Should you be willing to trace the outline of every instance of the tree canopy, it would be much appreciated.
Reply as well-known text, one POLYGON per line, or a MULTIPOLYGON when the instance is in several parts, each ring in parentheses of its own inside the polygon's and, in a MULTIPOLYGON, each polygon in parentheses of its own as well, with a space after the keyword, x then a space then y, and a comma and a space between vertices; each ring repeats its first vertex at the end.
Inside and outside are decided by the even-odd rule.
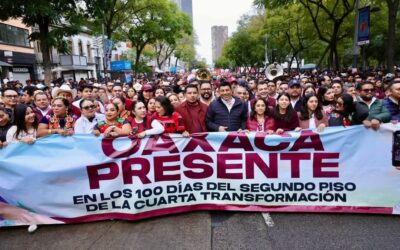
POLYGON ((81 11, 74 0, 37 0, 33 1, 15 0, 2 0, 0 3, 0 20, 6 20, 10 18, 16 19, 20 18, 25 25, 32 27, 38 26, 38 30, 34 29, 30 36, 30 40, 36 40, 40 41, 40 48, 42 52, 43 60, 43 65, 45 73, 45 83, 50 85, 51 77, 51 70, 50 49, 54 47, 64 51, 66 47, 63 37, 73 35, 78 33, 80 29, 81 17, 81 11))

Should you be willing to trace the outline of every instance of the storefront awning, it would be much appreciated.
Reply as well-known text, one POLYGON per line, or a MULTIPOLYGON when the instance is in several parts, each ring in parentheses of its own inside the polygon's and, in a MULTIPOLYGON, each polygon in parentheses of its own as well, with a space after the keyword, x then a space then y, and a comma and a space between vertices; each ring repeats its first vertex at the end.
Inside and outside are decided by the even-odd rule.
POLYGON ((2 61, 0 61, 0 66, 3 67, 3 66, 6 67, 12 67, 12 65, 2 61))

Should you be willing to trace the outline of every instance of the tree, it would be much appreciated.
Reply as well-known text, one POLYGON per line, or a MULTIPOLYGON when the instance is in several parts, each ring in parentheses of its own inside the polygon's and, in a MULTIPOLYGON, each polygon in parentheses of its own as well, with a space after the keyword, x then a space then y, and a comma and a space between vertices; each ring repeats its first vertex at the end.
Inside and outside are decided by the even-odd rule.
POLYGON ((387 67, 388 71, 392 73, 394 70, 395 51, 396 49, 396 25, 397 13, 399 9, 400 1, 400 0, 386 0, 387 5, 388 9, 388 37, 386 50, 387 52, 387 67))
POLYGON ((246 72, 250 67, 256 67, 258 68, 263 65, 264 58, 265 53, 264 38, 263 34, 259 28, 262 23, 259 16, 243 16, 239 21, 239 26, 237 32, 233 33, 232 37, 226 42, 223 49, 222 56, 228 60, 233 62, 235 66, 244 67, 246 72))
POLYGON ((200 69, 207 68, 207 64, 206 61, 202 60, 194 59, 193 60, 189 62, 189 68, 190 70, 195 69, 200 69))
POLYGON ((177 65, 179 60, 187 63, 195 59, 196 53, 195 47, 194 47, 197 43, 196 39, 196 35, 194 32, 190 35, 185 35, 180 39, 177 42, 176 48, 174 52, 174 55, 176 59, 175 63, 175 67, 179 66, 177 65))
POLYGON ((214 66, 215 68, 230 69, 234 68, 235 65, 234 64, 231 60, 228 59, 224 56, 220 56, 216 61, 214 66))
POLYGON ((103 26, 105 34, 108 39, 112 39, 114 32, 122 25, 123 25, 129 21, 129 17, 128 12, 131 12, 136 2, 135 0, 84 0, 85 4, 86 4, 87 14, 90 19, 89 21, 92 25, 92 27, 99 35, 102 31, 103 26))
MULTIPOLYGON (((316 0, 297 0, 306 10, 314 26, 318 38, 323 42, 327 44, 327 46, 320 61, 320 63, 325 56, 329 52, 328 66, 335 70, 339 69, 339 62, 338 43, 353 33, 351 27, 343 27, 343 24, 353 12, 355 4, 355 0, 336 0, 332 1, 316 0)), ((268 8, 275 8, 279 6, 286 6, 295 2, 294 0, 255 0, 254 4, 268 8)))
POLYGON ((180 11, 175 7, 172 7, 171 12, 175 13, 169 21, 170 25, 169 26, 169 32, 158 39, 154 46, 155 47, 157 67, 161 69, 162 65, 168 60, 177 48, 179 41, 184 38, 188 38, 187 36, 191 35, 192 29, 190 18, 184 12, 180 11))
POLYGON ((21 18, 24 24, 31 27, 37 26, 39 31, 35 31, 29 36, 32 41, 38 40, 40 43, 40 48, 42 52, 43 60, 43 64, 45 75, 45 83, 49 86, 52 79, 51 72, 51 65, 50 52, 51 48, 65 48, 65 42, 62 37, 74 35, 80 31, 81 13, 74 0, 37 0, 33 1, 17 0, 2 0, 0 3, 0 20, 6 20, 10 18, 21 18))
MULTIPOLYGON (((303 57, 307 57, 306 52, 307 50, 314 51, 319 49, 318 39, 314 33, 314 29, 310 19, 300 4, 293 4, 289 6, 278 7, 265 13, 264 24, 263 30, 267 36, 268 48, 279 48, 279 52, 278 57, 283 58, 288 58, 288 67, 289 71, 294 60, 296 60, 299 67, 299 57, 301 53, 303 57)), ((268 60, 272 63, 275 59, 271 59, 268 60)), ((271 56, 272 56, 272 53, 267 53, 271 56)))
POLYGON ((143 8, 138 12, 134 11, 131 15, 130 22, 120 27, 118 31, 122 37, 132 42, 132 46, 136 49, 135 70, 134 69, 135 76, 138 72, 138 68, 140 61, 140 57, 143 50, 147 45, 153 45, 158 41, 164 41, 165 43, 174 45, 176 43, 176 39, 182 36, 181 32, 186 33, 191 33, 191 22, 189 22, 189 17, 178 11, 175 4, 167 0, 143 0, 141 3, 142 6, 151 6, 147 8, 143 8))

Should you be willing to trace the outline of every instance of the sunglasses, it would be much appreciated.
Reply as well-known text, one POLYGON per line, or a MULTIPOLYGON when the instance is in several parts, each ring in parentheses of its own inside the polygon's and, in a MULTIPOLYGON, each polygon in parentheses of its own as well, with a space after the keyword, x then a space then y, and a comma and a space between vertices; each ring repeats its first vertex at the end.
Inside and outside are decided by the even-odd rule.
POLYGON ((82 109, 86 110, 95 109, 96 107, 96 105, 90 105, 88 106, 82 107, 82 109))

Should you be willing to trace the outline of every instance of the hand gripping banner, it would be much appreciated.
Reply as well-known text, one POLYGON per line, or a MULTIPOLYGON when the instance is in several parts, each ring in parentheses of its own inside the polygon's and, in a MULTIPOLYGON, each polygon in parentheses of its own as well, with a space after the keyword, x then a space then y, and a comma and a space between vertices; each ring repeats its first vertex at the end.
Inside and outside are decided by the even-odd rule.
POLYGON ((0 226, 73 223, 109 219, 136 220, 160 215, 199 210, 224 210, 249 211, 367 213, 400 214, 400 172, 394 165, 400 162, 400 143, 396 125, 385 123, 378 132, 359 126, 343 128, 326 128, 323 133, 307 130, 280 135, 267 135, 263 133, 218 133, 198 134, 188 138, 173 134, 141 139, 125 137, 112 139, 85 135, 77 135, 70 137, 53 136, 37 140, 33 145, 18 143, 9 145, 0 151, 0 226))

